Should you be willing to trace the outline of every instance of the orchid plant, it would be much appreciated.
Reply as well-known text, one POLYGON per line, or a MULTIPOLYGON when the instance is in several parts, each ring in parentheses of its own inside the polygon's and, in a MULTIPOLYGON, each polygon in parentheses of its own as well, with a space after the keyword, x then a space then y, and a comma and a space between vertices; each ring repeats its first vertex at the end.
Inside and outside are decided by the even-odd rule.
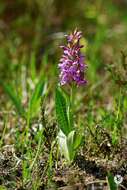
POLYGON ((79 87, 85 85, 87 82, 84 77, 84 73, 86 68, 86 64, 84 64, 84 60, 85 58, 83 54, 82 56, 81 49, 84 45, 80 45, 80 40, 82 36, 82 32, 81 32, 76 29, 74 32, 69 35, 66 36, 67 41, 67 45, 65 46, 60 46, 63 50, 63 54, 58 65, 59 71, 60 69, 59 80, 59 85, 56 90, 55 102, 56 110, 56 114, 59 130, 57 138, 60 149, 61 154, 64 155, 65 159, 70 163, 74 160, 77 150, 82 140, 82 132, 78 132, 77 128, 75 127, 74 118, 74 114, 73 110, 74 106, 74 101, 76 97, 74 97, 75 93, 74 90, 79 87), (67 89, 69 89, 69 94, 67 93, 67 89))

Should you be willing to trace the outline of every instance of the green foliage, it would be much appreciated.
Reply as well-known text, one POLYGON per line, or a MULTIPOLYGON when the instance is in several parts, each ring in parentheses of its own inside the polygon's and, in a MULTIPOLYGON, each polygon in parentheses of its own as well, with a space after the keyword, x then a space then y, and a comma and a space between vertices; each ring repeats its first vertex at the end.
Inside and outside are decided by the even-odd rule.
POLYGON ((81 143, 82 139, 82 135, 80 134, 75 134, 77 133, 73 130, 66 136, 60 129, 60 132, 59 132, 57 137, 60 148, 61 155, 62 154, 63 154, 69 165, 70 164, 73 162, 76 155, 78 149, 81 143))
POLYGON ((59 88, 56 89, 55 100, 56 116, 58 123, 59 128, 60 128, 65 135, 68 135, 71 130, 72 130, 72 126, 69 126, 68 118, 67 113, 67 105, 66 100, 61 89, 59 88))
POLYGON ((114 181, 114 176, 110 173, 108 173, 108 183, 110 190, 117 190, 117 186, 115 182, 114 181))
POLYGON ((75 131, 71 131, 67 136, 60 130, 61 131, 57 134, 59 135, 57 136, 60 149, 61 154, 64 155, 64 156, 66 160, 69 164, 74 160, 75 153, 74 146, 74 135, 75 131))
POLYGON ((70 101, 65 93, 60 88, 58 89, 57 87, 56 92, 55 104, 56 108, 56 113, 58 124, 60 130, 57 137, 60 148, 61 154, 63 154, 66 159, 67 160, 69 164, 73 162, 78 148, 81 143, 82 139, 82 133, 79 132, 78 129, 74 128, 74 120, 72 111, 73 103, 68 102, 70 101), (67 102, 65 101, 68 100, 67 102))
POLYGON ((6 84, 1 80, 0 79, 0 84, 1 84, 6 94, 8 95, 12 102, 15 106, 17 110, 17 111, 21 116, 25 116, 25 111, 22 105, 21 99, 20 99, 18 94, 16 94, 15 90, 12 86, 11 84, 6 84))
POLYGON ((70 159, 71 160, 75 159, 74 158, 74 137, 75 131, 72 131, 68 134, 67 139, 67 145, 70 159))
POLYGON ((79 147, 81 145, 83 136, 82 131, 78 131, 80 132, 76 131, 74 134, 74 138, 73 136, 74 140, 74 143, 73 144, 74 150, 77 150, 79 147))
POLYGON ((45 84, 45 83, 42 77, 41 76, 37 84, 36 85, 34 90, 30 98, 29 102, 29 106, 28 111, 30 116, 33 117, 36 113, 36 112, 38 109, 40 104, 41 98, 44 94, 43 93, 44 88, 45 84))

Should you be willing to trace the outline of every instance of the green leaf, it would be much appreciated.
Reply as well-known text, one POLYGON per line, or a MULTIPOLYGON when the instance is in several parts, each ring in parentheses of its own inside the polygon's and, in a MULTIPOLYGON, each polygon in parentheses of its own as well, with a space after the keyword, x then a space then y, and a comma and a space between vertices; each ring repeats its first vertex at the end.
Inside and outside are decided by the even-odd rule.
POLYGON ((82 133, 79 132, 75 132, 74 137, 74 149, 76 150, 80 145, 82 141, 83 136, 82 133))
POLYGON ((2 81, 0 79, 0 84, 1 84, 5 92, 9 97, 15 106, 17 110, 17 111, 20 115, 25 116, 25 111, 23 107, 20 99, 16 93, 14 88, 13 88, 11 84, 6 84, 2 81))
POLYGON ((61 131, 63 130, 60 130, 57 137, 60 150, 60 152, 63 156, 64 154, 65 159, 68 161, 70 161, 68 149, 67 144, 67 136, 61 131))
POLYGON ((77 140, 78 139, 78 135, 77 138, 77 139, 75 138, 76 132, 74 130, 69 133, 67 137, 65 134, 61 131, 63 130, 60 130, 57 137, 59 146, 60 147, 60 151, 63 156, 64 154, 65 159, 67 160, 69 164, 72 163, 75 157, 75 156, 77 149, 79 146, 81 142, 80 140, 82 139, 79 137, 79 141, 74 141, 77 140))
POLYGON ((69 125, 67 113, 67 109, 66 100, 62 92, 63 91, 59 89, 61 88, 57 88, 56 91, 55 98, 55 102, 56 114, 58 125, 64 134, 67 136, 71 130, 69 125))
POLYGON ((63 130, 60 130, 57 137, 59 146, 60 147, 60 151, 62 155, 64 155, 65 158, 69 164, 74 160, 75 152, 73 147, 74 139, 74 133, 76 132, 72 131, 68 134, 68 136, 65 135, 62 131, 63 130))
POLYGON ((117 186, 115 182, 114 181, 114 176, 110 173, 108 173, 108 183, 110 190, 117 190, 117 186))
POLYGON ((69 154, 69 158, 71 162, 74 160, 75 154, 74 145, 74 141, 75 131, 74 130, 70 132, 67 137, 67 145, 69 154))
POLYGON ((32 116, 35 114, 39 107, 41 98, 44 94, 44 88, 45 84, 42 78, 42 76, 36 85, 33 93, 30 99, 29 106, 29 114, 32 116))

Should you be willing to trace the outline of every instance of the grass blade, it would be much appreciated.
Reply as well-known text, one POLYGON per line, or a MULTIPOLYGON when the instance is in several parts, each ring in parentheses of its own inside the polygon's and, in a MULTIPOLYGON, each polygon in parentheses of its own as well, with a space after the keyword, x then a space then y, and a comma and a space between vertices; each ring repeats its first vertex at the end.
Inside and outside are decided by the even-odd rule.
POLYGON ((21 116, 25 116, 25 111, 23 107, 20 99, 17 94, 16 94, 14 89, 11 84, 6 84, 2 81, 0 81, 0 83, 2 86, 5 92, 9 97, 15 106, 17 110, 17 111, 21 116))
POLYGON ((109 189, 112 190, 117 190, 117 186, 115 182, 114 181, 114 177, 110 172, 108 175, 108 181, 109 189))
POLYGON ((42 80, 42 76, 36 85, 35 88, 35 89, 30 99, 29 108, 29 115, 30 113, 32 117, 36 112, 40 105, 40 101, 42 96, 45 84, 43 78, 42 80))

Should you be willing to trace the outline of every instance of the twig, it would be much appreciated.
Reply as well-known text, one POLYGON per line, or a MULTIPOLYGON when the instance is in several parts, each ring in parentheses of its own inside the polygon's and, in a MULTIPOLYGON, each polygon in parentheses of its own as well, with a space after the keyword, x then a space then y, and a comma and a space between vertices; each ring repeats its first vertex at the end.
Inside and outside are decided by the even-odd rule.
POLYGON ((124 185, 120 184, 119 186, 126 190, 127 190, 127 189, 124 185))

